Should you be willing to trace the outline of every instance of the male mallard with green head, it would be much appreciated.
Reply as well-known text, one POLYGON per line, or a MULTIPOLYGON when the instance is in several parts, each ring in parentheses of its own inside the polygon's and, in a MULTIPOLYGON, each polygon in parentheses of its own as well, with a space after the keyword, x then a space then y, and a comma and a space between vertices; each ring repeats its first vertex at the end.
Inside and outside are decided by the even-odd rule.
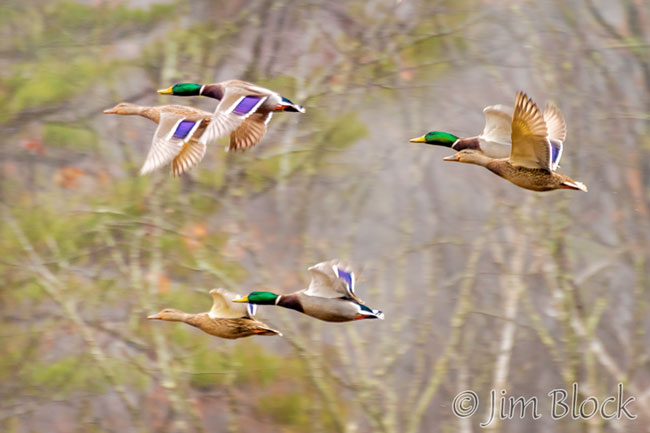
POLYGON ((305 112, 304 107, 293 103, 288 99, 273 91, 250 83, 238 80, 230 80, 211 84, 183 83, 178 83, 166 89, 160 89, 157 93, 179 96, 204 96, 220 100, 212 117, 212 121, 200 141, 204 144, 214 144, 220 137, 230 134, 230 143, 227 150, 244 150, 253 146, 259 142, 266 132, 267 126, 274 112, 305 112))
POLYGON ((278 331, 272 329, 265 324, 255 319, 255 305, 244 306, 232 303, 241 296, 221 288, 213 289, 209 292, 213 299, 213 305, 209 312, 194 314, 186 313, 179 310, 168 308, 146 318, 160 320, 182 322, 198 328, 211 335, 222 338, 234 339, 256 335, 283 335, 278 331))
POLYGON ((408 140, 411 142, 449 147, 457 151, 465 149, 473 149, 482 151, 485 154, 493 158, 502 158, 507 157, 510 151, 510 143, 512 112, 512 108, 502 105, 489 106, 484 109, 485 121, 484 131, 479 135, 474 137, 462 138, 446 132, 436 131, 432 131, 420 137, 415 138, 408 140))
POLYGON ((343 268, 337 260, 323 262, 308 268, 312 278, 309 287, 303 290, 284 295, 280 295, 265 291, 255 291, 240 299, 233 302, 246 302, 250 304, 269 305, 275 305, 298 311, 312 317, 329 322, 344 322, 363 319, 384 319, 382 311, 372 309, 363 304, 355 293, 355 282, 354 273, 343 268))
POLYGON ((537 105, 523 92, 518 92, 515 99, 515 106, 512 122, 512 131, 511 136, 512 148, 508 159, 494 159, 475 149, 465 149, 452 156, 444 158, 445 161, 454 161, 484 166, 494 173, 522 188, 537 191, 546 191, 558 189, 569 189, 587 191, 587 187, 583 183, 573 180, 567 176, 556 172, 562 153, 563 143, 566 137, 566 126, 562 115, 556 106, 549 104, 543 114, 537 105))
MULTIPOLYGON (((509 157, 511 150, 512 118, 513 108, 499 104, 487 107, 483 110, 485 115, 485 124, 483 132, 478 136, 466 138, 461 138, 446 132, 432 131, 422 136, 409 140, 412 142, 449 147, 457 151, 468 149, 480 151, 488 157, 497 159, 509 157)), ((563 142, 566 135, 566 129, 564 120, 558 108, 552 104, 547 104, 543 114, 546 123, 553 126, 548 128, 555 132, 557 136, 549 137, 553 148, 552 156, 554 164, 558 162, 561 156, 563 142)))

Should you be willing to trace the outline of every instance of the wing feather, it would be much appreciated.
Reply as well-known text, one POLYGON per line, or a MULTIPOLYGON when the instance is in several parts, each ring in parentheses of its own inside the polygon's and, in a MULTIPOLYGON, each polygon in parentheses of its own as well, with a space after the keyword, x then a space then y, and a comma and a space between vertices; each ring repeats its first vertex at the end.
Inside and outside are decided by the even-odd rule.
POLYGON ((489 141, 493 141, 505 144, 509 146, 511 141, 512 108, 500 104, 498 105, 489 106, 484 108, 485 122, 485 126, 480 137, 489 141))
POLYGON ((548 137, 548 133, 545 121, 543 116, 537 105, 524 92, 518 92, 515 101, 515 107, 512 122, 512 146, 509 160, 513 165, 531 168, 539 168, 551 170, 551 147, 548 137))
POLYGON ((344 270, 344 268, 336 259, 316 264, 308 269, 312 278, 309 286, 304 293, 308 295, 329 298, 341 298, 352 299, 360 303, 362 302, 354 293, 354 273, 350 271, 344 270))
POLYGON ((566 124, 563 115, 557 106, 551 103, 547 103, 543 115, 547 127, 549 138, 553 140, 557 140, 563 143, 566 139, 566 124))
POLYGON ((208 126, 199 140, 203 143, 209 145, 215 144, 220 137, 227 135, 238 128, 248 117, 254 114, 257 110, 266 100, 268 96, 237 87, 229 86, 226 90, 212 117, 208 126), (259 98, 258 102, 244 113, 239 113, 235 110, 243 100, 248 96, 253 96, 259 98))
POLYGON ((552 160, 551 169, 556 170, 559 165, 563 150, 563 144, 566 139, 566 125, 565 120, 561 112, 557 106, 551 103, 547 103, 544 112, 544 117, 547 127, 550 141, 552 148, 552 160))
POLYGON ((264 113, 256 112, 242 122, 240 126, 231 133, 228 150, 232 150, 236 151, 240 150, 244 151, 251 147, 255 146, 263 137, 267 130, 267 124, 273 112, 268 112, 264 113))
POLYGON ((172 172, 174 176, 179 176, 198 164, 203 159, 206 152, 207 146, 199 141, 197 137, 193 137, 186 143, 176 157, 172 160, 172 172))
POLYGON ((486 107, 483 111, 485 115, 485 127, 481 134, 478 136, 480 148, 485 154, 493 158, 507 158, 511 149, 511 142, 512 108, 500 104, 486 107))
POLYGON ((167 164, 174 159, 181 149, 183 145, 183 139, 174 137, 174 131, 186 117, 180 115, 166 112, 160 113, 160 120, 154 135, 151 148, 140 171, 141 175, 149 173, 167 164))
POLYGON ((246 317, 253 318, 255 309, 249 309, 246 304, 235 303, 232 301, 241 297, 241 296, 235 293, 226 290, 222 288, 219 288, 210 290, 210 294, 213 299, 213 304, 209 314, 211 318, 237 318, 246 317))

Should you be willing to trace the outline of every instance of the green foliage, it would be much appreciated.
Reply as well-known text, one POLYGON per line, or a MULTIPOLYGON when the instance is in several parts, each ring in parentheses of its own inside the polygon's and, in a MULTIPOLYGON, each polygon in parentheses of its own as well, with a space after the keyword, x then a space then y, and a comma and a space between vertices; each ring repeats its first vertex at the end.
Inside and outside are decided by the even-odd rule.
POLYGON ((53 362, 32 363, 25 371, 25 383, 31 386, 43 389, 51 392, 59 398, 64 397, 77 390, 83 390, 91 392, 101 392, 106 389, 107 383, 98 372, 94 363, 88 359, 87 355, 84 354, 79 356, 71 356, 65 357, 53 362))
POLYGON ((9 78, 0 81, 0 89, 4 89, 0 95, 5 102, 0 102, 0 123, 9 121, 16 115, 22 111, 32 108, 58 104, 70 98, 81 94, 87 91, 96 79, 107 76, 112 70, 112 65, 99 63, 96 59, 84 58, 77 58, 71 61, 55 58, 48 58, 15 66, 13 75, 9 78))
POLYGON ((270 386, 280 378, 297 382, 304 371, 302 364, 297 360, 289 360, 284 357, 265 351, 261 345, 256 344, 249 338, 245 344, 239 344, 231 349, 227 353, 217 352, 202 345, 190 357, 192 375, 191 382, 194 386, 202 387, 223 385, 231 379, 237 387, 252 386, 256 388, 262 388, 270 386), (230 379, 228 375, 234 375, 230 379))
POLYGON ((142 30, 164 18, 174 18, 175 4, 152 5, 149 9, 130 8, 123 3, 112 5, 102 3, 96 6, 75 1, 65 0, 49 2, 45 7, 31 8, 29 4, 22 4, 18 7, 0 5, 0 33, 7 51, 14 53, 22 53, 20 60, 13 61, 0 77, 0 123, 8 122, 25 110, 56 105, 88 91, 95 82, 109 76, 113 71, 115 60, 104 60, 98 56, 105 40, 116 34, 142 30))
POLYGON ((288 393, 284 394, 274 393, 274 394, 260 398, 259 403, 259 408, 261 413, 271 417, 275 422, 286 425, 300 428, 300 430, 308 428, 310 423, 308 412, 308 399, 304 398, 304 395, 297 393, 288 393))
POLYGON ((259 191, 280 178, 283 170, 287 170, 287 175, 291 176, 301 172, 313 173, 317 168, 327 163, 326 159, 319 157, 319 153, 326 149, 329 153, 343 150, 368 134, 368 129, 358 118, 356 112, 347 112, 333 118, 321 111, 314 111, 311 115, 314 123, 320 126, 319 131, 307 140, 300 142, 300 146, 309 150, 276 155, 270 157, 260 158, 250 162, 246 167, 246 181, 250 183, 253 191, 259 191))
POLYGON ((322 139, 323 144, 327 145, 328 149, 335 149, 340 150, 349 147, 358 140, 368 135, 368 130, 364 123, 357 118, 357 113, 347 112, 332 119, 332 123, 326 131, 322 139))
MULTIPOLYGON (((54 361, 47 361, 32 363, 21 372, 25 385, 53 394, 58 398, 64 398, 78 391, 98 393, 104 392, 109 385, 107 379, 87 353, 74 356, 67 356, 54 361)), ((143 389, 150 385, 148 377, 136 369, 132 369, 132 364, 109 358, 104 361, 108 370, 116 372, 115 377, 117 383, 124 384, 137 389, 143 389)))
POLYGON ((289 365, 284 364, 285 361, 283 357, 264 351, 263 347, 256 344, 240 345, 232 356, 231 363, 238 371, 236 379, 236 384, 246 384, 251 383, 257 386, 266 386, 274 382, 278 376, 286 377, 290 372, 289 365))
POLYGON ((96 148, 99 140, 96 132, 86 128, 73 126, 67 123, 50 123, 45 125, 43 135, 43 139, 48 146, 64 147, 69 149, 80 150, 92 149, 96 148))
POLYGON ((53 22, 57 26, 82 30, 107 29, 118 29, 122 27, 135 28, 147 26, 165 17, 172 15, 177 7, 175 4, 154 4, 148 10, 137 8, 130 8, 124 3, 119 3, 115 5, 103 4, 95 6, 68 0, 50 3, 46 9, 48 20, 53 22))
POLYGON ((217 25, 213 22, 196 23, 190 27, 179 30, 171 30, 165 36, 164 40, 157 41, 144 48, 139 62, 149 67, 159 67, 161 60, 169 56, 172 52, 178 64, 183 66, 182 70, 172 80, 177 81, 189 81, 203 83, 214 81, 212 68, 221 60, 221 55, 225 54, 232 38, 236 37, 241 28, 229 20, 223 20, 217 25))
POLYGON ((153 5, 148 9, 130 8, 124 3, 113 5, 102 3, 94 5, 68 0, 54 0, 43 6, 35 8, 27 2, 15 3, 6 7, 0 5, 0 32, 4 37, 5 44, 25 51, 31 56, 67 46, 74 46, 83 38, 89 44, 93 42, 102 42, 103 39, 116 34, 132 31, 141 31, 163 19, 173 17, 177 7, 174 3, 153 5), (48 40, 48 45, 42 42, 48 40))
POLYGON ((38 300, 42 298, 45 294, 42 286, 32 279, 31 281, 26 282, 21 286, 20 290, 16 290, 12 291, 12 295, 13 294, 16 301, 27 300, 38 300))

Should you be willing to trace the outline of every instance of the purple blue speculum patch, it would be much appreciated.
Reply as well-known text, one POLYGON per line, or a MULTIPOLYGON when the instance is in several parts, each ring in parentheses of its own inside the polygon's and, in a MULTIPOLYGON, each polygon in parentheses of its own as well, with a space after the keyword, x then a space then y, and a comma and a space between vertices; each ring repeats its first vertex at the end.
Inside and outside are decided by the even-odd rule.
POLYGON ((184 139, 194 126, 196 122, 192 121, 184 120, 179 123, 179 124, 174 133, 173 137, 179 139, 184 139))
POLYGON ((340 269, 338 269, 338 272, 339 278, 343 279, 347 284, 349 286, 353 285, 352 284, 351 274, 340 269))
POLYGON ((240 115, 244 115, 250 112, 260 100, 261 98, 254 96, 247 96, 242 99, 234 109, 233 112, 240 115))
POLYGON ((557 158, 559 154, 559 149, 557 147, 553 146, 552 149, 552 161, 555 162, 556 162, 557 158))

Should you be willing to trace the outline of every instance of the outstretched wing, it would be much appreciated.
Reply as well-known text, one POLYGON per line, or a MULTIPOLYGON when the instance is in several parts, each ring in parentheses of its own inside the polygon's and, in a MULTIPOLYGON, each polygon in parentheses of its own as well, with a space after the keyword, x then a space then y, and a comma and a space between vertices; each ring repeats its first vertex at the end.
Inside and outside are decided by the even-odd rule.
POLYGON ((543 115, 547 127, 549 138, 553 140, 558 140, 562 142, 566 141, 566 124, 563 116, 557 105, 547 102, 543 115))
POLYGON ((361 300, 354 294, 354 274, 350 271, 345 270, 336 259, 316 264, 308 269, 312 278, 310 285, 304 293, 311 296, 316 296, 330 298, 340 298, 353 299, 361 304, 361 300))
POLYGON ((221 137, 229 134, 235 130, 265 102, 269 96, 258 92, 231 86, 226 88, 224 95, 217 107, 206 130, 201 137, 200 142, 208 145, 213 144, 221 137))
POLYGON ((209 314, 211 318, 239 318, 244 317, 253 318, 256 311, 256 306, 251 304, 241 304, 232 302, 236 299, 242 298, 241 296, 235 293, 226 290, 222 288, 219 288, 210 290, 210 294, 213 299, 213 304, 209 314))
POLYGON ((183 146, 181 150, 172 162, 172 174, 175 176, 179 176, 198 164, 204 157, 207 148, 205 144, 200 142, 198 138, 194 136, 183 146))
POLYGON ((480 139, 501 144, 509 147, 511 142, 511 129, 513 108, 499 104, 496 105, 485 107, 483 111, 485 116, 485 125, 483 131, 479 137, 480 139))
POLYGON ((512 146, 510 156, 510 161, 513 165, 531 168, 539 168, 551 170, 551 156, 552 152, 545 121, 543 116, 537 105, 524 92, 518 92, 515 101, 515 106, 512 123, 512 146))
POLYGON ((563 116, 558 107, 551 103, 547 103, 544 112, 544 118, 548 130, 549 138, 552 148, 551 160, 552 160, 551 169, 556 170, 559 165, 563 150, 563 144, 566 139, 566 124, 563 116))
POLYGON ((227 150, 244 151, 251 147, 255 146, 263 137, 266 132, 268 122, 271 120, 272 112, 268 112, 264 113, 256 112, 242 122, 240 126, 231 133, 230 138, 230 142, 227 150))
POLYGON ((355 276, 353 272, 345 270, 341 268, 337 264, 333 264, 333 269, 337 277, 345 282, 348 297, 353 299, 362 305, 363 301, 355 294, 355 276))
POLYGON ((323 262, 308 268, 311 277, 311 281, 304 293, 310 296, 315 296, 329 298, 339 298, 345 295, 346 292, 343 281, 337 285, 336 283, 337 279, 333 272, 330 262, 323 262))
POLYGON ((154 135, 151 148, 140 171, 141 175, 149 173, 167 164, 175 158, 182 149, 184 145, 192 138, 202 121, 187 120, 185 116, 178 114, 166 112, 160 113, 160 121, 154 135))

